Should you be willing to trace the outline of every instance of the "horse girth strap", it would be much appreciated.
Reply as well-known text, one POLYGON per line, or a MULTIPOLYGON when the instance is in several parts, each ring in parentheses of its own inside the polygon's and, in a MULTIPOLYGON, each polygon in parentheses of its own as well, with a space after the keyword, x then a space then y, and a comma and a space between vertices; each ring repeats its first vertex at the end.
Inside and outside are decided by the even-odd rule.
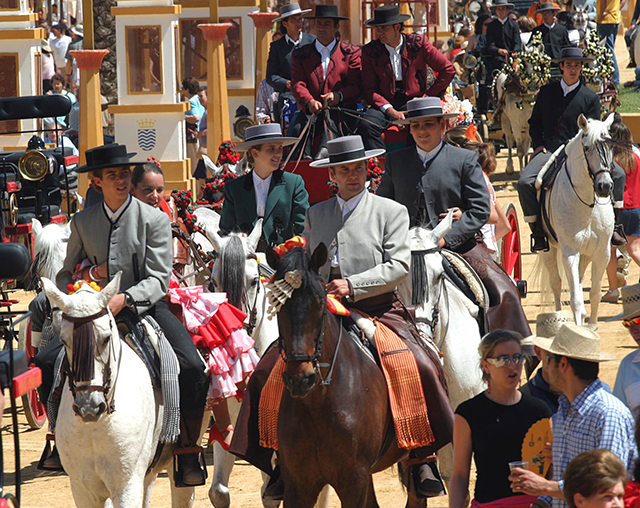
POLYGON ((83 317, 72 317, 67 314, 63 313, 62 315, 62 319, 67 321, 72 322, 77 325, 78 324, 82 324, 90 322, 103 316, 107 314, 108 310, 105 308, 94 314, 89 316, 83 317))

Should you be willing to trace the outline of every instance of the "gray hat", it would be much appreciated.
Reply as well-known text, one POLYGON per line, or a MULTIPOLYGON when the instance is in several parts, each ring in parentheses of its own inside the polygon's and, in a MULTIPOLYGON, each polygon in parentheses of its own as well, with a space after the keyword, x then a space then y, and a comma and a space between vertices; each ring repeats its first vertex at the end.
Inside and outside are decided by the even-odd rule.
POLYGON ((515 4, 510 3, 506 0, 494 0, 494 1, 490 7, 492 9, 494 9, 500 6, 505 6, 509 8, 515 8, 515 4))
POLYGON ((412 120, 419 118, 439 117, 446 118, 453 118, 458 117, 459 113, 443 113, 441 101, 438 97, 419 97, 411 100, 407 102, 407 112, 404 120, 398 120, 393 123, 400 125, 407 124, 412 120))
POLYGON ((545 3, 541 4, 540 8, 535 11, 535 15, 543 12, 552 11, 561 11, 562 9, 554 4, 552 3, 545 3))
POLYGON ((357 135, 351 135, 331 140, 327 142, 328 158, 318 160, 310 163, 310 167, 326 167, 338 164, 344 164, 351 163, 379 156, 385 153, 386 149, 381 149, 365 150, 361 136, 357 135))
POLYGON ((77 35, 77 36, 82 37, 84 36, 83 29, 83 25, 81 24, 80 24, 73 26, 70 28, 70 32, 71 32, 77 35))
POLYGON ((300 15, 305 14, 312 11, 312 9, 306 9, 302 10, 297 2, 293 2, 289 4, 281 6, 279 9, 279 16, 273 20, 276 22, 281 21, 291 16, 300 15))
POLYGON ((277 123, 268 123, 264 124, 254 125, 246 128, 244 142, 239 144, 234 147, 234 150, 239 152, 246 151, 250 148, 256 145, 260 145, 264 143, 273 142, 281 142, 285 146, 293 144, 297 141, 297 138, 289 137, 283 137, 280 125, 277 123))
POLYGON ((557 63, 568 61, 580 61, 584 63, 591 63, 596 59, 592 57, 585 57, 581 48, 575 47, 565 47, 561 49, 561 57, 557 59, 552 59, 552 62, 557 63))

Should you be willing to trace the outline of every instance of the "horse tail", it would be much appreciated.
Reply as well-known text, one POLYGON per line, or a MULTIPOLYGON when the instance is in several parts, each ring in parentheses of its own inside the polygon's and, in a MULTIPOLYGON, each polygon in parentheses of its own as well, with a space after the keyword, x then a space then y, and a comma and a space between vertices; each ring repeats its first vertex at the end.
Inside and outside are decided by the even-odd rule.
POLYGON ((244 279, 246 255, 241 239, 237 235, 232 235, 226 245, 221 254, 221 282, 222 290, 226 292, 230 304, 241 309, 245 298, 245 290, 244 279))
POLYGON ((416 306, 422 304, 427 303, 428 299, 428 275, 423 251, 417 251, 411 253, 411 273, 412 295, 412 305, 416 306))
MULTIPOLYGON (((540 288, 539 299, 540 313, 550 309, 555 306, 553 294, 550 282, 550 278, 547 273, 543 278, 543 272, 546 272, 543 260, 543 255, 539 254, 532 270, 531 275, 528 279, 531 286, 540 288)), ((555 253, 557 257, 556 261, 561 280, 563 280, 563 268, 561 256, 559 249, 555 249, 555 253)))

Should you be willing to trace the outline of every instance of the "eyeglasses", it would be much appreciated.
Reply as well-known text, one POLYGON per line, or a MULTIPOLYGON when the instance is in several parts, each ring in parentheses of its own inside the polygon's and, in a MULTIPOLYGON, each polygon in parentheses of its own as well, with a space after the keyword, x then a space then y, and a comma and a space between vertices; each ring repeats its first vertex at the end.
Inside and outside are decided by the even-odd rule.
POLYGON ((623 324, 624 327, 629 328, 630 328, 632 324, 635 325, 640 325, 640 317, 637 317, 630 320, 624 320, 622 324, 623 324))
POLYGON ((494 366, 499 368, 506 367, 513 363, 514 366, 518 366, 522 364, 527 356, 523 353, 519 353, 512 356, 504 355, 497 357, 486 358, 486 361, 494 366))

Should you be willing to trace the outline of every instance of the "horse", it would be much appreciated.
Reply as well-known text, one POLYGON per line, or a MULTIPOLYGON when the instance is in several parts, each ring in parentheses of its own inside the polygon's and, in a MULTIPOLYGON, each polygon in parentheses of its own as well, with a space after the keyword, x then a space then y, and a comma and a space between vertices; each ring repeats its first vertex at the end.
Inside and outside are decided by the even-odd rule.
MULTIPOLYGON (((586 312, 583 293, 582 282, 587 266, 592 262, 590 295, 591 309, 589 322, 596 325, 601 293, 602 278, 610 257, 610 241, 614 226, 614 215, 611 195, 613 184, 610 172, 613 164, 612 141, 609 137, 609 129, 613 122, 613 114, 604 121, 587 119, 581 114, 578 119, 579 132, 568 142, 566 149, 567 159, 562 165, 550 190, 545 193, 542 205, 549 212, 542 214, 544 227, 549 236, 550 251, 541 253, 542 262, 548 274, 542 281, 543 291, 550 288, 553 293, 556 311, 561 310, 561 289, 562 283, 558 265, 557 253, 562 254, 562 265, 566 274, 570 292, 570 305, 577 325, 582 325, 586 312)), ((541 187, 545 171, 544 167, 536 179, 536 188, 541 187)))
MULTIPOLYGON (((262 231, 262 219, 258 219, 249 236, 233 232, 226 238, 217 234, 217 228, 206 227, 206 235, 217 255, 212 272, 215 290, 227 293, 229 303, 243 310, 249 317, 248 332, 255 341, 259 357, 278 336, 278 327, 276 319, 268 316, 266 311, 267 304, 265 287, 260 277, 259 265, 265 258, 264 254, 255 253, 262 231)), ((228 485, 235 459, 233 455, 225 451, 218 442, 214 442, 214 474, 208 496, 215 508, 228 508, 230 504, 230 495, 228 485)), ((235 423, 240 404, 234 399, 229 399, 228 404, 232 419, 235 423)))
MULTIPOLYGON (((166 443, 159 448, 163 408, 160 394, 154 390, 146 366, 134 351, 120 338, 115 320, 108 308, 109 303, 119 290, 121 274, 119 272, 100 293, 85 285, 72 295, 63 294, 49 279, 42 279, 45 294, 63 313, 60 337, 64 345, 68 366, 68 373, 62 393, 56 425, 56 441, 63 466, 68 474, 75 503, 84 508, 101 508, 108 505, 117 508, 139 508, 150 505, 151 491, 158 473, 171 463, 173 445, 166 443), (156 453, 160 448, 161 452, 157 458, 156 453)), ((174 488, 172 480, 172 507, 192 507, 194 500, 194 488, 174 488)), ((173 467, 168 467, 169 477, 173 477, 173 467)))
MULTIPOLYGON (((481 339, 481 334, 477 319, 480 309, 445 274, 441 250, 438 246, 439 241, 451 228, 453 219, 451 211, 432 231, 423 227, 413 227, 409 232, 409 239, 412 256, 410 275, 399 287, 398 291, 402 301, 411 303, 415 309, 415 315, 419 328, 432 338, 435 345, 443 355, 443 366, 448 384, 450 400, 454 409, 462 402, 472 398, 481 392, 485 386, 481 373, 478 349, 481 339)), ((444 480, 449 481, 453 468, 453 447, 449 444, 438 452, 440 470, 444 480)))
MULTIPOLYGON (((327 248, 321 243, 310 256, 301 248, 293 248, 280 259, 274 252, 267 252, 269 264, 275 268, 274 284, 290 284, 293 291, 278 312, 280 344, 285 364, 283 375, 284 386, 277 425, 279 462, 284 483, 284 508, 311 508, 325 485, 332 485, 344 508, 370 508, 377 507, 372 475, 408 458, 408 450, 399 449, 396 439, 389 439, 392 422, 386 382, 380 368, 362 349, 362 345, 348 336, 337 317, 327 311, 326 293, 317 270, 327 261, 327 248)), ((426 507, 426 501, 417 499, 410 491, 407 507, 426 507)))

